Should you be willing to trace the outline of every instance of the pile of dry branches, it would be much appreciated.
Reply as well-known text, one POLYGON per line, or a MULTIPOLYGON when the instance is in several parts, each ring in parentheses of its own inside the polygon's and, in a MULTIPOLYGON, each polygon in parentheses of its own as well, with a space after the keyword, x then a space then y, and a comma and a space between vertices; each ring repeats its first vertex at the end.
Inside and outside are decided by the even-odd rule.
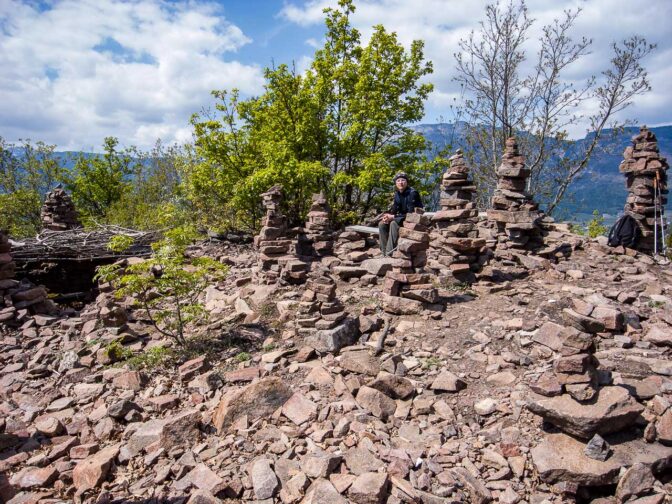
POLYGON ((73 229, 65 231, 58 231, 44 230, 37 237, 24 240, 20 242, 12 242, 12 257, 19 262, 74 260, 87 260, 116 259, 126 257, 145 257, 151 254, 150 244, 160 238, 160 231, 140 231, 113 226, 100 226, 93 229, 73 229), (122 252, 113 252, 108 247, 110 239, 118 235, 127 236, 133 238, 133 244, 122 252))

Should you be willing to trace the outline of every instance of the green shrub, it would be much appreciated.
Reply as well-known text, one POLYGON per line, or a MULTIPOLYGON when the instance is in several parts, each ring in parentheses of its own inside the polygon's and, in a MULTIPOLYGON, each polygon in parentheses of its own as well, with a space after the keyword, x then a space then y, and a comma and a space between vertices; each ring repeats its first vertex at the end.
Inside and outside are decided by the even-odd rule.
POLYGON ((192 227, 180 227, 166 232, 164 239, 152 244, 153 254, 148 260, 124 266, 117 264, 98 267, 96 278, 106 282, 111 282, 116 289, 116 295, 120 297, 129 296, 135 299, 145 311, 150 321, 160 333, 170 338, 182 347, 186 344, 185 328, 188 324, 207 319, 207 313, 198 298, 210 282, 221 280, 226 273, 228 267, 208 257, 187 258, 185 254, 186 248, 198 235, 192 227))
POLYGON ((588 224, 587 229, 587 233, 590 238, 597 238, 595 237, 606 235, 608 231, 607 227, 603 225, 604 223, 604 217, 600 214, 598 210, 593 210, 593 218, 588 224))

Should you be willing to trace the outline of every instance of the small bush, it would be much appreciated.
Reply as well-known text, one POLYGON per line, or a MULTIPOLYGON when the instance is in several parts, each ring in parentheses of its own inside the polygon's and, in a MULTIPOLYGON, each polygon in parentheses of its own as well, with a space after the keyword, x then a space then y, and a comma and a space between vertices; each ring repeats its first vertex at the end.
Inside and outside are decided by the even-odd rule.
POLYGON ((243 362, 247 361, 251 359, 251 355, 247 352, 240 352, 233 358, 238 362, 243 362))
POLYGON ((133 356, 133 352, 129 349, 124 347, 120 342, 115 340, 107 345, 104 350, 104 351, 108 358, 114 362, 123 361, 127 360, 133 356))
POLYGON ((168 347, 160 346, 156 346, 130 358, 124 363, 133 369, 145 369, 150 370, 161 366, 173 360, 175 356, 174 350, 168 347))
POLYGON ((598 210, 593 210, 593 219, 588 223, 587 230, 588 236, 591 238, 597 238, 595 237, 606 235, 609 229, 604 225, 604 217, 600 214, 598 210))

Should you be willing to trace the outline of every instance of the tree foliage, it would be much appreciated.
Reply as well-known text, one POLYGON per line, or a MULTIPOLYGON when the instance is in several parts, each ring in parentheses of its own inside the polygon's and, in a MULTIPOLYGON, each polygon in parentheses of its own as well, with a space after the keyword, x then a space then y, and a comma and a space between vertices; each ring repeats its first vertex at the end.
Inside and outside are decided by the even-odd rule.
POLYGON ((71 191, 73 200, 78 211, 85 221, 104 221, 108 211, 113 205, 121 200, 122 196, 131 189, 131 176, 138 170, 137 166, 136 153, 135 149, 118 150, 118 139, 114 137, 105 137, 103 146, 104 152, 102 156, 88 156, 80 153, 76 160, 75 165, 67 180, 67 188, 71 191))
MULTIPOLYGON (((157 330, 181 346, 186 344, 185 329, 189 324, 207 319, 207 314, 199 298, 210 281, 223 279, 227 269, 224 265, 208 257, 190 258, 186 256, 186 248, 198 235, 192 227, 180 226, 166 232, 165 237, 152 245, 153 253, 150 259, 129 264, 124 266, 118 263, 98 268, 97 277, 103 281, 112 283, 116 288, 115 294, 119 297, 129 296, 134 298, 157 330)), ((121 244, 119 240, 110 246, 117 249, 121 244)))
POLYGON ((189 203, 184 197, 181 183, 183 174, 192 162, 193 149, 188 146, 165 145, 158 139, 153 148, 147 152, 133 149, 134 159, 134 173, 129 180, 130 184, 118 200, 107 209, 104 220, 109 223, 143 230, 184 225, 188 219, 189 203))
POLYGON ((423 43, 415 40, 408 51, 398 41, 396 35, 377 25, 368 43, 364 46, 359 32, 351 26, 350 18, 355 9, 352 0, 340 0, 338 8, 325 10, 326 35, 324 44, 315 54, 310 68, 302 75, 285 64, 265 70, 265 92, 257 97, 242 101, 235 90, 212 92, 218 100, 215 113, 197 113, 192 119, 200 163, 192 169, 185 181, 187 195, 207 225, 257 227, 261 216, 259 195, 273 185, 282 184, 286 197, 286 210, 292 224, 304 220, 312 192, 325 191, 336 215, 343 221, 351 221, 387 204, 392 186, 391 178, 396 171, 404 170, 416 180, 420 190, 427 189, 421 185, 436 168, 424 158, 425 140, 407 125, 422 119, 425 101, 433 86, 421 80, 432 71, 432 65, 424 60, 423 43))
POLYGON ((8 231, 13 236, 19 238, 33 236, 38 233, 41 228, 40 210, 46 193, 62 180, 64 171, 54 153, 55 146, 39 142, 34 144, 29 140, 22 140, 19 145, 8 143, 0 136, 0 228, 8 231))
POLYGON ((496 184, 495 170, 500 162, 506 138, 515 134, 531 171, 528 188, 546 207, 551 214, 566 194, 571 183, 581 176, 607 128, 620 129, 626 122, 615 120, 615 116, 629 106, 634 98, 650 89, 647 73, 641 62, 655 48, 637 35, 612 45, 611 65, 597 77, 591 77, 581 86, 575 86, 567 77, 572 65, 589 54, 592 40, 585 38, 576 40, 570 35, 581 9, 565 11, 562 17, 543 27, 531 70, 525 74, 526 62, 530 59, 528 33, 534 22, 530 17, 524 0, 516 0, 504 5, 498 4, 488 5, 479 29, 460 41, 460 51, 456 56, 457 80, 468 97, 464 102, 461 112, 470 126, 467 140, 481 197, 486 199, 496 184), (593 138, 582 150, 568 139, 568 128, 585 123, 593 138), (579 106, 591 103, 595 112, 587 118, 578 113, 579 106))

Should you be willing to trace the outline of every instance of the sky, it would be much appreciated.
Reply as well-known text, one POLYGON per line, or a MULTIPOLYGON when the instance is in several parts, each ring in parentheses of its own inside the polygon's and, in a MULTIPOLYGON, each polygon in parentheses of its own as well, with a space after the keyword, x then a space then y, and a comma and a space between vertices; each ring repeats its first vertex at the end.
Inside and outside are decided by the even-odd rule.
MULTIPOLYGON (((116 136, 122 145, 149 149, 159 137, 165 143, 188 142, 193 138, 189 120, 192 114, 214 106, 210 91, 237 88, 244 98, 262 93, 264 67, 293 62, 299 70, 307 68, 324 35, 323 9, 337 0, 122 0, 0 0, 0 136, 11 143, 25 138, 56 145, 59 150, 100 151, 105 136, 116 136)), ((611 43, 636 34, 659 46, 645 61, 653 91, 637 99, 623 116, 650 126, 672 124, 672 32, 667 24, 672 17, 672 0, 527 0, 531 17, 535 19, 526 47, 533 53, 542 26, 561 15, 564 9, 583 8, 571 35, 592 37, 591 54, 571 66, 565 78, 579 85, 608 66, 611 43)), ((434 73, 427 79, 436 86, 426 104, 423 124, 454 120, 450 106, 462 98, 455 80, 455 58, 459 43, 483 18, 487 0, 357 0, 353 23, 366 41, 376 23, 395 33, 407 48, 414 39, 425 40, 425 56, 434 63, 434 73)), ((584 137, 586 125, 582 122, 569 131, 573 137, 584 137)), ((587 102, 578 113, 589 114, 595 105, 587 102)))

